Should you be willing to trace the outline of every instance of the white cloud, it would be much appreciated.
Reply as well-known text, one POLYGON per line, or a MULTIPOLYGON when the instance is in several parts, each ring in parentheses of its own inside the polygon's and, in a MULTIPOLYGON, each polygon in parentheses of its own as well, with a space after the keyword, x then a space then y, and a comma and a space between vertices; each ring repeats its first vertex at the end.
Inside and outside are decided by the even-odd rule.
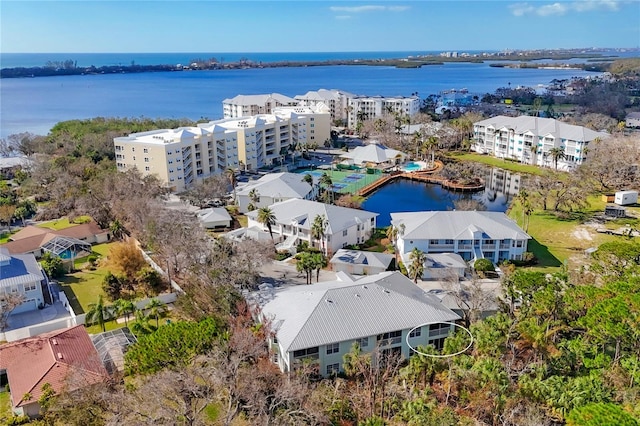
POLYGON ((351 16, 349 15, 339 15, 335 16, 335 19, 340 20, 346 20, 351 19, 351 16))
POLYGON ((551 4, 539 5, 541 4, 520 3, 512 4, 508 6, 514 16, 534 15, 543 16, 560 16, 570 12, 575 12, 579 13, 602 10, 607 11, 615 11, 619 10, 619 0, 580 0, 571 2, 556 2, 551 4))
POLYGON ((329 9, 334 12, 359 13, 366 12, 379 11, 383 11, 400 12, 408 10, 411 7, 407 6, 392 6, 370 5, 364 5, 360 6, 331 6, 329 9))
POLYGON ((563 15, 567 12, 568 8, 567 4, 555 3, 554 4, 541 6, 536 11, 537 14, 541 16, 559 15, 563 15))

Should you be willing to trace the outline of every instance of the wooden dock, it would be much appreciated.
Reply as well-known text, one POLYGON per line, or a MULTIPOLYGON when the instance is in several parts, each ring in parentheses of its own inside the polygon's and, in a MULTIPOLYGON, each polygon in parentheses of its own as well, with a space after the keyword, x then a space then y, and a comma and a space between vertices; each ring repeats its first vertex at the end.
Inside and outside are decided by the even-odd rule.
POLYGON ((360 189, 356 194, 360 196, 365 197, 392 181, 400 178, 427 183, 439 184, 444 188, 449 190, 463 192, 475 192, 483 190, 485 186, 484 181, 480 180, 474 184, 460 184, 455 181, 448 180, 444 177, 437 174, 442 168, 442 163, 438 164, 433 170, 418 172, 396 172, 382 178, 360 189))

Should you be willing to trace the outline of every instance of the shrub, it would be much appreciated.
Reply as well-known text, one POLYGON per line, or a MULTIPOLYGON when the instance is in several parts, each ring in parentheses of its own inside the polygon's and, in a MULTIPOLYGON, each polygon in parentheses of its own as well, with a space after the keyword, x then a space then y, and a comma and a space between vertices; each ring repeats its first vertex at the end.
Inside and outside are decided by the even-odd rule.
POLYGON ((281 261, 286 259, 290 257, 291 255, 291 253, 285 250, 280 250, 282 251, 278 251, 276 255, 276 260, 281 261))
POLYGON ((45 252, 41 259, 41 264, 43 269, 50 278, 57 278, 61 277, 64 273, 62 260, 59 257, 55 256, 48 252, 45 252))
POLYGON ((495 268, 493 264, 489 259, 483 258, 475 261, 474 265, 474 269, 478 272, 495 272, 495 268))
POLYGON ((27 415, 23 415, 17 416, 13 416, 7 419, 7 426, 12 426, 21 425, 29 423, 31 419, 27 415))

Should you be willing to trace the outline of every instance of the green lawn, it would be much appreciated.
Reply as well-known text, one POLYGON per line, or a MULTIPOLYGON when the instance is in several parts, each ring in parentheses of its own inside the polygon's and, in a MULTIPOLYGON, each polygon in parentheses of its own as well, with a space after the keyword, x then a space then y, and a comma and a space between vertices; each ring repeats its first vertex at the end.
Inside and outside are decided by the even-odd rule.
POLYGON ((67 217, 63 218, 41 223, 37 225, 38 227, 47 228, 55 230, 59 230, 71 227, 79 224, 86 223, 92 219, 88 216, 81 216, 77 218, 71 223, 67 217))
POLYGON ((0 393, 0 423, 7 421, 12 415, 11 407, 10 402, 10 393, 4 391, 0 393))
POLYGON ((519 173, 524 173, 529 174, 540 175, 543 173, 544 169, 540 167, 498 158, 492 156, 473 153, 468 153, 456 152, 448 154, 453 159, 464 161, 471 161, 481 163, 492 166, 519 173))
MULTIPOLYGON (((587 234, 585 230, 580 228, 582 224, 596 213, 602 212, 605 204, 599 197, 589 196, 590 207, 581 212, 569 214, 564 217, 560 217, 551 211, 536 210, 529 218, 528 234, 534 239, 529 242, 529 250, 535 254, 539 262, 536 268, 553 270, 559 267, 572 256, 581 255, 587 248, 596 247, 605 242, 615 240, 615 236, 591 232, 587 234)), ((523 222, 522 210, 518 201, 514 200, 508 214, 513 219, 523 228, 523 222)))
POLYGON ((66 275, 62 278, 58 280, 62 286, 63 290, 76 314, 87 312, 89 309, 89 304, 95 303, 98 299, 99 295, 105 295, 102 289, 102 282, 109 269, 104 268, 98 268, 93 271, 81 271, 66 275))

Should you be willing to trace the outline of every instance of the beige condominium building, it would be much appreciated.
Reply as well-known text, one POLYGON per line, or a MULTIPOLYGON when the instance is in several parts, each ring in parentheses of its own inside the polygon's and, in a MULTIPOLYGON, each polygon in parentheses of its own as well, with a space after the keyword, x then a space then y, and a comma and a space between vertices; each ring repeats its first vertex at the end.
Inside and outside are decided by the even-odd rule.
POLYGON ((293 146, 316 143, 320 144, 330 137, 330 116, 325 106, 312 107, 285 107, 275 108, 273 114, 262 114, 249 117, 217 120, 199 124, 195 127, 185 127, 174 129, 163 129, 131 134, 129 136, 114 138, 117 169, 123 171, 135 167, 144 175, 155 175, 174 192, 184 191, 202 179, 224 172, 227 168, 253 170, 272 165, 284 156, 293 146))
POLYGON ((246 95, 238 95, 233 98, 223 100, 223 118, 236 118, 254 116, 260 114, 272 114, 275 108, 283 106, 295 106, 299 103, 294 99, 278 93, 270 94, 246 95))
POLYGON ((375 119, 390 114, 399 114, 405 116, 412 116, 418 113, 420 109, 420 100, 418 96, 404 97, 391 97, 375 96, 371 97, 363 96, 349 98, 347 110, 348 116, 347 120, 349 129, 356 129, 358 122, 375 119))

